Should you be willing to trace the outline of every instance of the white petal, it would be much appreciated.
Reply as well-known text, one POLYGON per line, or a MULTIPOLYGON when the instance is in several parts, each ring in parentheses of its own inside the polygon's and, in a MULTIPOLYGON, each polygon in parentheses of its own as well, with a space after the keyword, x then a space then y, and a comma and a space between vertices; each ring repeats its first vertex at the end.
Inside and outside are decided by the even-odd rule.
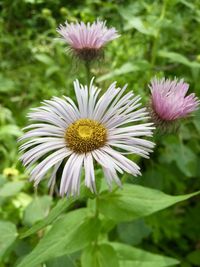
POLYGON ((63 170, 60 187, 60 194, 63 196, 65 193, 68 197, 71 193, 71 195, 75 195, 79 194, 80 184, 80 177, 81 169, 84 157, 84 155, 72 154, 67 161, 63 170))
POLYGON ((82 85, 81 86, 78 80, 77 79, 74 83, 74 88, 77 100, 80 113, 83 118, 87 117, 88 98, 88 90, 86 85, 85 89, 82 85))
POLYGON ((59 137, 63 138, 64 137, 64 133, 61 131, 52 130, 50 131, 42 129, 36 129, 32 130, 26 133, 20 138, 19 137, 19 141, 23 141, 22 140, 34 137, 44 137, 42 136, 49 137, 59 137))
MULTIPOLYGON (((109 145, 120 148, 127 151, 132 152, 134 154, 136 154, 141 156, 145 158, 149 158, 148 155, 150 153, 146 152, 148 151, 135 146, 131 146, 122 144, 114 143, 109 143, 109 145)), ((153 152, 151 151, 150 151, 148 152, 153 152)))
POLYGON ((103 147, 102 150, 103 150, 116 160, 116 163, 123 169, 127 172, 135 176, 139 175, 141 174, 139 170, 140 169, 139 166, 132 161, 120 154, 120 153, 109 147, 103 147))
POLYGON ((115 170, 116 169, 111 169, 113 170, 106 168, 103 167, 103 171, 105 176, 105 178, 110 190, 112 189, 112 182, 118 183, 117 184, 120 188, 122 185, 120 179, 119 179, 117 174, 115 170))
POLYGON ((95 108, 94 112, 93 117, 94 120, 98 120, 100 121, 105 112, 107 108, 111 102, 115 97, 118 93, 120 89, 121 88, 116 88, 116 82, 115 82, 111 84, 111 85, 108 89, 101 97, 98 101, 95 108))
POLYGON ((76 154, 72 153, 70 157, 68 159, 64 167, 62 174, 60 186, 60 195, 63 196, 64 196, 65 192, 65 188, 67 183, 68 183, 68 189, 71 181, 70 176, 70 174, 69 176, 71 169, 72 171, 71 164, 74 159, 76 159, 76 154))
POLYGON ((73 173, 72 190, 71 195, 74 196, 79 195, 80 193, 80 177, 83 163, 84 157, 84 155, 78 155, 78 159, 77 157, 76 162, 73 163, 73 171, 74 169, 73 173))
POLYGON ((67 149, 67 148, 63 148, 55 152, 50 155, 36 166, 31 172, 30 174, 31 176, 30 180, 35 180, 35 185, 37 185, 41 180, 49 169, 55 165, 56 163, 60 162, 65 158, 71 154, 72 152, 67 149))
POLYGON ((35 138, 31 140, 28 141, 20 146, 20 151, 23 151, 29 148, 38 144, 47 143, 52 141, 53 142, 59 142, 57 143, 65 142, 65 139, 64 138, 50 137, 41 137, 43 138, 39 137, 41 138, 35 138))
POLYGON ((93 159, 91 154, 89 153, 87 153, 84 158, 85 177, 85 185, 94 193, 96 193, 95 176, 94 171, 93 159))
POLYGON ((53 112, 51 111, 47 111, 43 109, 47 108, 46 109, 48 108, 46 107, 42 106, 44 107, 38 108, 33 112, 30 113, 26 116, 28 117, 30 121, 39 121, 47 123, 47 122, 64 129, 66 129, 67 125, 68 125, 63 119, 53 112))
POLYGON ((42 108, 50 112, 57 114, 58 117, 62 119, 62 120, 66 122, 66 125, 69 125, 75 119, 72 112, 71 112, 70 108, 67 108, 67 104, 64 100, 64 106, 61 101, 59 103, 54 97, 53 100, 46 100, 42 103, 46 106, 42 108))
POLYGON ((114 159, 107 153, 102 149, 104 148, 99 148, 101 149, 98 149, 92 152, 92 154, 96 161, 101 165, 106 168, 113 170, 113 168, 117 170, 118 172, 123 173, 122 167, 121 169, 117 161, 114 159))
POLYGON ((101 90, 94 86, 93 83, 94 78, 91 80, 89 92, 90 93, 88 107, 88 118, 91 118, 89 119, 93 118, 94 110, 96 104, 97 98, 101 90))
POLYGON ((30 165, 29 166, 36 162, 39 158, 43 156, 47 153, 54 151, 52 150, 57 150, 66 146, 64 142, 62 141, 58 143, 57 141, 55 142, 50 142, 38 145, 35 147, 29 150, 25 153, 22 155, 21 160, 23 160, 23 163, 26 167, 26 165, 30 165))
POLYGON ((50 194, 51 194, 53 193, 56 180, 56 174, 62 162, 61 160, 60 162, 59 162, 56 164, 55 165, 51 176, 48 183, 48 187, 50 187, 50 194))

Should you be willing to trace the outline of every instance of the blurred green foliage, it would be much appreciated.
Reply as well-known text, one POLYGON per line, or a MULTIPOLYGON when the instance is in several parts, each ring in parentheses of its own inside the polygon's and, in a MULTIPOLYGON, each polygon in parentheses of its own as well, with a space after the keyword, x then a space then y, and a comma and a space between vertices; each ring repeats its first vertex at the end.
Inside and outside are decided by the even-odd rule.
MULTIPOLYGON (((66 54, 66 47, 58 38, 56 28, 67 19, 71 22, 76 20, 93 21, 98 17, 107 21, 107 25, 116 27, 122 36, 108 45, 105 52, 105 60, 93 66, 92 71, 98 85, 104 89, 115 79, 121 87, 128 82, 128 88, 143 97, 144 104, 148 103, 148 83, 152 75, 183 78, 190 83, 190 90, 200 96, 200 2, 196 0, 189 1, 183 0, 139 0, 135 1, 127 0, 106 1, 100 0, 76 0, 72 1, 56 0, 2 0, 0 4, 1 9, 0 22, 1 35, 0 48, 0 163, 0 267, 11 267, 33 249, 47 230, 41 229, 51 223, 59 217, 61 212, 56 211, 46 224, 37 228, 35 234, 22 239, 18 238, 19 234, 23 233, 37 222, 41 223, 58 200, 57 194, 52 199, 48 194, 46 182, 41 183, 37 193, 28 181, 28 176, 19 162, 17 139, 22 133, 20 129, 26 125, 26 115, 29 109, 39 105, 42 100, 65 94, 73 97, 73 80, 79 78, 82 83, 86 82, 84 66, 78 61, 73 62, 70 56, 66 54)), ((93 266, 93 259, 89 259, 93 252, 98 266, 117 266, 115 250, 124 266, 140 266, 135 265, 140 255, 144 255, 153 267, 170 266, 177 263, 168 257, 163 266, 163 260, 152 254, 145 254, 139 249, 144 249, 153 253, 162 254, 178 259, 181 267, 200 266, 200 206, 199 197, 194 197, 174 207, 134 221, 114 223, 108 220, 104 222, 104 226, 109 235, 109 240, 114 241, 113 246, 105 243, 100 246, 98 252, 86 249, 81 257, 82 267, 93 266), (119 243, 137 246, 138 250, 119 243), (112 256, 107 263, 100 261, 112 256)), ((200 111, 193 118, 183 121, 178 134, 155 136, 156 148, 150 160, 139 160, 143 175, 139 178, 127 177, 129 182, 160 190, 172 195, 190 193, 199 190, 200 168, 199 162, 200 148, 200 111)), ((74 253, 73 246, 77 246, 72 242, 77 236, 77 227, 83 227, 82 243, 87 232, 94 234, 90 228, 98 226, 98 222, 86 221, 84 225, 79 224, 79 218, 86 212, 78 210, 74 215, 74 221, 67 225, 67 217, 61 218, 54 227, 60 229, 61 237, 65 232, 59 228, 67 227, 65 231, 71 231, 70 241, 72 245, 68 251, 73 254, 58 257, 46 262, 46 267, 80 266, 80 253, 74 253)), ((79 207, 85 207, 85 198, 68 207, 63 208, 73 210, 79 207)), ((52 233, 51 230, 43 241, 44 247, 52 233)), ((105 204, 104 211, 110 207, 105 204)), ((55 234, 54 239, 60 242, 55 234)), ((87 191, 83 194, 90 196, 87 191)), ((29 267, 28 263, 24 266, 29 267)))

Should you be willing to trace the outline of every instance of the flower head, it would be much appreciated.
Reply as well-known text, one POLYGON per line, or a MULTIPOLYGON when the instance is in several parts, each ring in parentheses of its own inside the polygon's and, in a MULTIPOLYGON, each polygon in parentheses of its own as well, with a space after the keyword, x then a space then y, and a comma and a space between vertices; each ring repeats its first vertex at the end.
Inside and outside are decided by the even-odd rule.
POLYGON ((182 78, 179 82, 177 79, 172 80, 163 78, 161 79, 153 78, 149 87, 151 91, 151 102, 152 116, 157 124, 162 123, 167 123, 174 122, 181 118, 185 117, 192 112, 198 108, 199 102, 198 98, 196 97, 194 93, 190 94, 191 95, 186 96, 189 86, 189 84, 185 83, 182 78))
POLYGON ((139 96, 134 97, 132 92, 125 94, 126 86, 121 89, 117 87, 115 82, 111 84, 107 91, 98 99, 101 90, 94 86, 92 80, 89 87, 80 85, 77 79, 74 84, 74 86, 78 105, 75 104, 73 100, 68 97, 59 98, 55 97, 50 100, 44 101, 42 106, 34 109, 28 116, 33 123, 26 127, 27 132, 19 140, 27 140, 20 148, 23 153, 21 158, 24 164, 30 172, 30 179, 34 181, 36 186, 42 180, 49 169, 52 169, 52 175, 49 181, 50 186, 54 185, 58 168, 63 164, 62 174, 60 184, 60 194, 75 195, 79 193, 80 185, 80 176, 83 168, 85 172, 85 184, 92 192, 96 191, 95 183, 94 162, 98 163, 102 167, 107 183, 110 188, 113 181, 120 185, 120 180, 118 177, 118 173, 126 172, 136 176, 140 174, 140 168, 132 161, 123 155, 130 153, 139 155, 147 158, 155 144, 141 137, 152 135, 152 123, 138 123, 149 115, 144 108, 136 109, 141 105, 139 96), (41 162, 37 164, 37 161, 42 158, 41 162))
POLYGON ((57 30, 73 51, 76 56, 83 60, 90 61, 95 59, 101 57, 102 53, 102 48, 110 41, 119 37, 115 28, 108 29, 106 26, 106 22, 101 21, 97 20, 97 21, 91 24, 89 23, 85 24, 84 22, 76 23, 71 23, 65 22, 65 26, 61 25, 57 30))

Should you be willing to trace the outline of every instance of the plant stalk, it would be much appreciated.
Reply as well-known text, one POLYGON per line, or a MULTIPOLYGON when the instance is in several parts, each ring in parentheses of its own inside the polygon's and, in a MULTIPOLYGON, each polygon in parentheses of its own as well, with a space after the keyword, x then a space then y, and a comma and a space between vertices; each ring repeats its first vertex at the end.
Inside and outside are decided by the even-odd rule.
POLYGON ((85 65, 86 75, 86 81, 88 85, 89 86, 91 78, 91 65, 90 61, 85 61, 85 65))

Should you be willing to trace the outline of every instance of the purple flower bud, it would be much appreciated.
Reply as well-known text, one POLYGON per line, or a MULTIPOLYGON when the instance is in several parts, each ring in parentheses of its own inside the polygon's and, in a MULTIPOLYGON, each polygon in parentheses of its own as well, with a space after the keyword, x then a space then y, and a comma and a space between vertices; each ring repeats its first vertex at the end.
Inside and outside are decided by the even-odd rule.
POLYGON ((100 58, 102 55, 102 48, 110 41, 119 37, 115 28, 108 29, 106 26, 106 22, 100 21, 98 20, 91 24, 89 23, 85 24, 84 22, 76 23, 71 23, 65 22, 65 26, 61 25, 56 31, 62 36, 62 38, 66 41, 70 48, 77 57, 83 60, 89 61, 100 58))
POLYGON ((163 78, 159 80, 158 78, 154 77, 151 81, 149 87, 151 91, 151 114, 154 121, 157 125, 161 125, 161 124, 166 126, 171 124, 181 118, 187 117, 187 116, 198 108, 199 102, 198 98, 196 97, 194 93, 190 94, 191 95, 186 96, 189 86, 189 84, 185 83, 183 79, 179 81, 176 79, 172 80, 163 78))

